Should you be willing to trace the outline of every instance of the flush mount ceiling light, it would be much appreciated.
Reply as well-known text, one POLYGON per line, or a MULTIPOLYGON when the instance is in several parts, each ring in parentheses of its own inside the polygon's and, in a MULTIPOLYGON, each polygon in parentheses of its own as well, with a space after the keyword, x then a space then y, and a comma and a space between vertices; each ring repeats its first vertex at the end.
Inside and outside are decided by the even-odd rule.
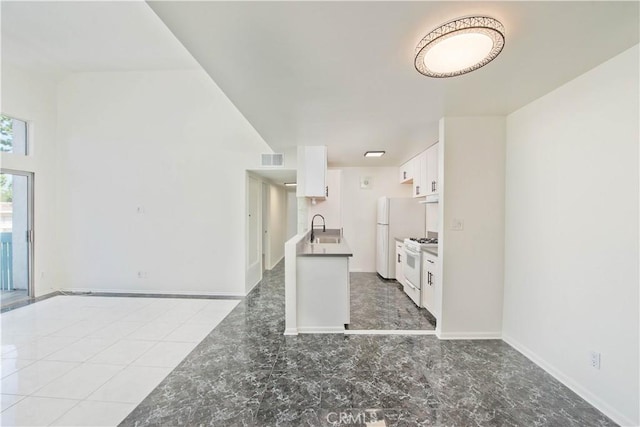
POLYGON ((498 56, 505 44, 504 27, 500 22, 490 17, 473 16, 457 19, 446 23, 435 29, 425 36, 416 47, 414 64, 417 71, 424 75, 437 78, 452 77, 468 73, 486 65, 498 56))
POLYGON ((287 187, 292 187, 297 186, 297 183, 295 182, 286 182, 283 184, 287 187))
POLYGON ((381 157, 387 152, 383 151, 367 151, 366 153, 365 151, 364 157, 381 157))

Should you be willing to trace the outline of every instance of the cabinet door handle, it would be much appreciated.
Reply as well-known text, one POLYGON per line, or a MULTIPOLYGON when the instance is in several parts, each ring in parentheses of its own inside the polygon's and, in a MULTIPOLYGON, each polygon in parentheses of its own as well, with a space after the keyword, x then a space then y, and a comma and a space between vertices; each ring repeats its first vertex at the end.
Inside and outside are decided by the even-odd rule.
POLYGON ((326 191, 325 192, 327 198, 329 194, 328 186, 326 186, 326 191))
POLYGON ((416 186, 416 195, 419 195, 420 193, 420 186, 416 186))
POLYGON ((400 263, 401 261, 401 254, 397 254, 397 262, 400 263))
POLYGON ((428 262, 432 264, 434 263, 434 261, 427 259, 428 262))
POLYGON ((403 171, 403 179, 406 179, 407 172, 405 171, 403 171))

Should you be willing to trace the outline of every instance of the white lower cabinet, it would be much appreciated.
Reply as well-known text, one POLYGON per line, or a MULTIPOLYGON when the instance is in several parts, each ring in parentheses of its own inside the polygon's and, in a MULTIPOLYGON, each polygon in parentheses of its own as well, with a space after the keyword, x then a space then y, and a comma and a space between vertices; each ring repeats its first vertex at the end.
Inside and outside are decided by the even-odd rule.
POLYGON ((426 252, 423 252, 422 287, 422 304, 436 319, 438 316, 435 310, 435 293, 436 288, 439 284, 438 264, 436 256, 426 252))
POLYGON ((404 261, 404 244, 396 241, 396 253, 395 278, 403 287, 407 286, 405 285, 404 276, 402 270, 402 265, 404 261))

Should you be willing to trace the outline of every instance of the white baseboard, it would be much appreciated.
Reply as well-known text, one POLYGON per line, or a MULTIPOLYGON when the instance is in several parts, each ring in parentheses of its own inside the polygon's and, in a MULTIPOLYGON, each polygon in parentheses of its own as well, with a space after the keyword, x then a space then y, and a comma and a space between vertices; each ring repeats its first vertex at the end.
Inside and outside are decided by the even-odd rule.
POLYGON ((503 341, 508 344, 544 370, 560 382, 577 394, 582 398, 621 426, 637 426, 638 424, 625 416, 605 402, 564 374, 557 368, 553 365, 549 363, 535 352, 511 337, 507 336, 503 336, 503 341))
POLYGON ((298 331, 297 328, 287 328, 286 330, 285 328, 284 335, 287 336, 294 336, 298 335, 298 331))
POLYGON ((338 333, 343 334, 345 331, 344 327, 298 327, 297 329, 298 333, 321 334, 336 334, 338 333))
POLYGON ((446 340, 478 340, 501 339, 502 337, 502 332, 440 332, 436 331, 436 334, 439 339, 446 340))
POLYGON ((248 295, 261 281, 262 279, 262 275, 261 278, 258 280, 252 285, 250 287, 243 295, 244 296, 248 295))
POLYGON ((241 298, 247 295, 243 293, 219 292, 186 291, 147 290, 134 290, 112 289, 79 288, 67 288, 63 289, 60 289, 60 292, 77 293, 98 293, 121 294, 138 294, 165 295, 193 296, 220 297, 228 297, 241 298))
POLYGON ((270 268, 267 269, 270 270, 271 270, 277 266, 284 258, 284 253, 277 261, 272 264, 270 268))
POLYGON ((435 336, 435 330, 345 330, 344 333, 346 335, 426 335, 435 336))
POLYGON ((53 294, 56 294, 62 291, 58 289, 53 290, 52 288, 51 290, 49 290, 40 294, 34 295, 34 298, 37 299, 42 298, 46 298, 52 296, 57 296, 53 294))

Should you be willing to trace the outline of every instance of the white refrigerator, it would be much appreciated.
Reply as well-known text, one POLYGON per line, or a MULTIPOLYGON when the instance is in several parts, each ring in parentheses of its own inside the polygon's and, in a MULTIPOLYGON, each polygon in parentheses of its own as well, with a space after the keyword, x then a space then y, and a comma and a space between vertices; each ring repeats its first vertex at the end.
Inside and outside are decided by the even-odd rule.
POLYGON ((380 197, 378 201, 377 213, 376 256, 376 270, 384 279, 395 279, 395 238, 424 237, 426 221, 425 212, 425 205, 412 198, 396 198, 380 197))

